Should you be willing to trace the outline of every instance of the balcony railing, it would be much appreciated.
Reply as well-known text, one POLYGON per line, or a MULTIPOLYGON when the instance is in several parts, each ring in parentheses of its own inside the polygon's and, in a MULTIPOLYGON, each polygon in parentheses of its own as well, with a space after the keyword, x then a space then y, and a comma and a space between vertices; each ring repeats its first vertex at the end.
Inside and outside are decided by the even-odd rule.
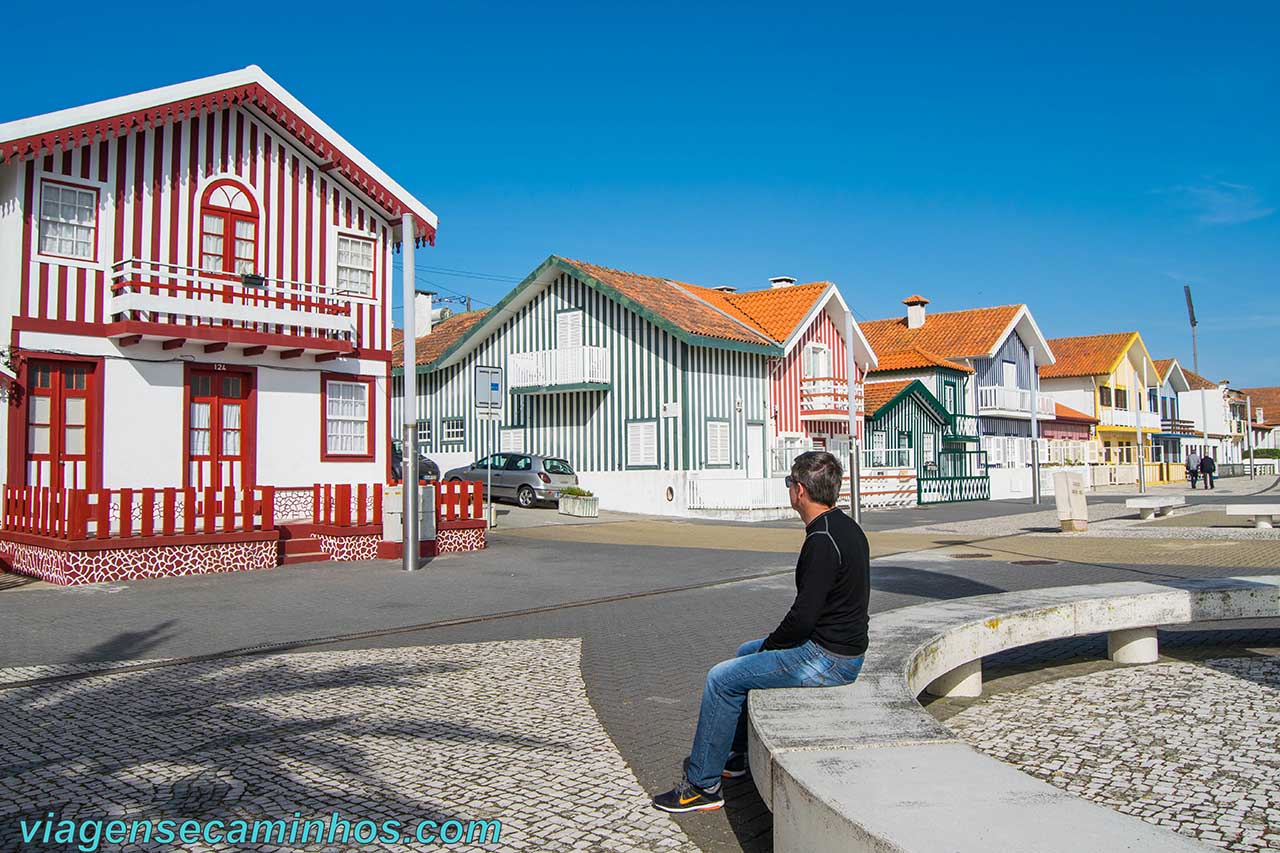
MULTIPOLYGON (((984 414, 990 412, 1002 412, 1024 414, 1029 417, 1032 411, 1032 394, 1029 389, 1015 388, 1003 386, 979 386, 977 390, 979 411, 984 414)), ((1036 395, 1035 409, 1038 416, 1052 418, 1056 413, 1054 403, 1051 397, 1042 392, 1036 395)))
POLYGON ((1099 416, 1100 425, 1108 426, 1136 428, 1140 422, 1144 431, 1161 431, 1162 423, 1158 412, 1140 411, 1102 407, 1099 416))
POLYGON ((1188 435, 1195 434, 1197 431, 1192 421, 1176 418, 1164 418, 1161 422, 1161 430, 1167 433, 1186 434, 1188 435))
POLYGON ((976 415, 960 414, 953 414, 951 422, 947 426, 944 433, 944 439, 957 439, 966 438, 975 439, 979 436, 978 419, 976 415))
POLYGON ((227 329, 300 338, 308 338, 350 343, 354 337, 353 302, 370 300, 320 284, 217 273, 184 266, 134 258, 113 264, 109 314, 116 320, 136 322, 173 328, 171 336, 166 329, 161 336, 224 341, 227 329), (203 334, 201 329, 218 328, 218 335, 203 334))
POLYGON ((914 453, 911 447, 900 447, 898 448, 882 448, 866 449, 862 451, 861 464, 863 468, 914 468, 914 453))
POLYGON ((831 377, 802 378, 800 388, 800 418, 805 419, 832 419, 848 417, 848 386, 847 381, 831 377))
POLYGON ((601 347, 583 346, 561 348, 510 355, 508 359, 509 387, 513 390, 529 391, 542 390, 552 391, 585 386, 606 386, 612 381, 608 349, 601 347))

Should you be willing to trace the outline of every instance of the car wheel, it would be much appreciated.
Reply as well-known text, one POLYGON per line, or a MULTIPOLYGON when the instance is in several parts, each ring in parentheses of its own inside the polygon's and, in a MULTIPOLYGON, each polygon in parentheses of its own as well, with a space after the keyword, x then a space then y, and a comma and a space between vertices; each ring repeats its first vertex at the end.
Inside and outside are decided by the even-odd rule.
POLYGON ((520 507, 525 508, 531 508, 536 502, 536 495, 531 487, 525 485, 518 488, 517 495, 517 501, 520 507))

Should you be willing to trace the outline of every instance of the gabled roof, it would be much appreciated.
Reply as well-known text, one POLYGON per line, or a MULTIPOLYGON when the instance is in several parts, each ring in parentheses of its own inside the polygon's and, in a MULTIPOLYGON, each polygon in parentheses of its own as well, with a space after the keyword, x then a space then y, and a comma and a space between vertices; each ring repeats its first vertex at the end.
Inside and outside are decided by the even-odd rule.
POLYGON ((1095 424, 1099 422, 1096 417, 1055 402, 1055 419, 1061 421, 1095 424))
POLYGON ((908 397, 915 397, 937 422, 944 424, 950 421, 950 416, 945 408, 920 380, 903 380, 888 382, 869 382, 864 387, 864 413, 866 418, 874 418, 891 409, 902 399, 908 397))
POLYGON ((820 281, 786 287, 736 293, 731 293, 695 285, 683 285, 696 295, 759 330, 775 341, 785 342, 809 313, 829 286, 830 282, 820 281))
POLYGON ((313 153, 325 169, 340 177, 395 219, 407 211, 414 215, 416 235, 433 244, 438 223, 436 215, 408 192, 256 65, 243 69, 0 124, 0 163, 33 159, 55 151, 63 151, 100 140, 239 105, 253 107, 313 153))
POLYGON ((1217 390, 1219 387, 1219 383, 1213 382, 1198 374, 1190 370, 1184 368, 1183 372, 1186 378, 1191 391, 1208 390, 1217 390))
POLYGON ((1191 390, 1186 371, 1181 366, 1176 358, 1154 360, 1157 372, 1159 383, 1163 385, 1166 381, 1170 382, 1174 390, 1178 392, 1191 390))
POLYGON ((1042 379, 1103 375, 1111 373, 1125 356, 1132 344, 1139 339, 1136 331, 1095 335, 1057 338, 1048 341, 1058 358, 1054 365, 1043 367, 1040 374, 1042 379))
MULTIPOLYGON (((486 315, 486 311, 472 311, 453 315, 433 325, 431 333, 417 338, 415 352, 417 366, 429 364, 435 360, 486 315)), ((403 367, 403 331, 399 329, 392 329, 392 363, 394 367, 403 367)))
POLYGON ((870 373, 883 373, 895 371, 939 367, 972 374, 974 369, 966 365, 946 359, 919 347, 912 348, 880 355, 877 365, 870 373))
POLYGON ((1238 389, 1249 397, 1256 417, 1257 409, 1262 408, 1264 417, 1261 423, 1271 426, 1280 426, 1280 385, 1270 387, 1248 388, 1238 389))
POLYGON ((928 313, 922 326, 910 330, 905 317, 897 317, 861 323, 861 327, 871 346, 879 357, 917 347, 946 359, 992 357, 1014 329, 1026 340, 1031 340, 1037 348, 1037 364, 1051 363, 1056 355, 1043 337, 1025 305, 1016 304, 954 311, 928 313))

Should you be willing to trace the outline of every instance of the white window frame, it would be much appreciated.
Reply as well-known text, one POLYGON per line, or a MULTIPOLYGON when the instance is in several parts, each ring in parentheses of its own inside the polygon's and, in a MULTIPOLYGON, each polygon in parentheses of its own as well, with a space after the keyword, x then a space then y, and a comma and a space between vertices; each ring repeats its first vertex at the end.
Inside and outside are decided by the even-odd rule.
POLYGON ((559 310, 556 315, 555 345, 557 349, 581 348, 584 344, 585 336, 585 319, 583 310, 578 308, 559 310), (566 334, 566 329, 572 330, 573 326, 562 325, 563 321, 570 320, 576 317, 576 344, 572 341, 571 336, 566 334), (566 343, 561 341, 565 338, 571 338, 566 343))
POLYGON ((805 346, 803 354, 802 367, 802 379, 829 379, 834 372, 834 368, 831 362, 829 347, 822 343, 812 342, 805 346), (824 374, 817 371, 817 357, 819 353, 825 354, 827 362, 827 369, 824 374))
POLYGON ((659 456, 658 447, 658 421, 654 419, 630 420, 626 425, 626 441, 625 445, 626 459, 626 467, 632 469, 657 468, 659 456), (633 453, 637 443, 638 436, 641 449, 648 444, 652 453, 645 455, 642 450, 640 454, 633 453))
POLYGON ((529 455, 525 453, 524 431, 523 427, 504 427, 500 431, 499 451, 516 455, 529 455))
MULTIPOLYGON (((336 236, 334 249, 335 269, 333 282, 336 292, 349 295, 353 295, 372 299, 376 294, 376 283, 378 246, 376 238, 358 234, 339 232, 336 236), (368 269, 348 262, 344 264, 342 260, 343 242, 367 244, 370 248, 368 269), (343 278, 344 270, 350 273, 368 274, 369 285, 366 291, 349 285, 350 277, 344 285, 343 278)), ((346 254, 351 258, 350 247, 346 254)))
POLYGON ((99 226, 102 220, 101 211, 102 190, 99 185, 69 180, 57 175, 49 175, 41 178, 35 198, 36 210, 32 212, 36 225, 33 236, 35 253, 40 257, 73 264, 96 265, 103 235, 99 226), (87 227, 90 232, 88 255, 69 254, 44 249, 43 239, 46 235, 46 227, 65 225, 72 227, 87 227), (45 217, 46 194, 54 190, 60 195, 56 203, 61 210, 64 192, 76 193, 74 206, 79 206, 80 193, 90 197, 89 209, 92 214, 92 225, 45 217))
POLYGON ((1002 374, 1001 379, 1002 383, 1002 387, 1012 389, 1018 388, 1017 371, 1017 365, 1016 361, 1005 359, 1002 362, 1002 374))
POLYGON ((461 444, 465 442, 465 418, 461 417, 448 417, 442 419, 441 440, 441 445, 450 444, 461 444))
POLYGON ((430 419, 421 419, 417 421, 417 435, 419 448, 430 448, 432 436, 432 423, 430 419))
POLYGON ((372 453, 371 428, 373 405, 370 383, 358 380, 325 379, 325 452, 327 456, 369 457, 372 453), (334 412, 334 403, 344 399, 338 392, 347 389, 358 389, 359 396, 350 398, 363 408, 363 414, 334 412), (335 448, 335 438, 341 443, 344 438, 363 438, 362 446, 358 448, 335 448), (334 434, 334 424, 359 424, 359 430, 350 434, 334 434))
POLYGON ((921 455, 923 464, 931 464, 936 463, 937 458, 936 453, 936 439, 933 432, 926 431, 921 434, 921 455))
POLYGON ((729 467, 731 463, 731 433, 729 420, 720 419, 707 419, 706 424, 706 458, 708 467, 729 467))

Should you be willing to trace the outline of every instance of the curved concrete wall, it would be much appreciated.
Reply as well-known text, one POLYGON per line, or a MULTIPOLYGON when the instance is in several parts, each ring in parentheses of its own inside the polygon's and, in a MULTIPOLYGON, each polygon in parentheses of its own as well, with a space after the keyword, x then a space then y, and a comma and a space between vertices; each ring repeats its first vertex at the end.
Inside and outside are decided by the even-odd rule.
POLYGON ((1045 640, 1160 625, 1280 616, 1280 575, 1063 587, 952 600, 889 611, 871 619, 871 647, 858 682, 841 688, 752 691, 750 698, 750 761, 756 785, 774 815, 774 848, 781 853, 804 851, 1039 851, 1120 850, 1201 851, 1213 848, 1066 793, 970 748, 925 712, 915 697, 933 680, 955 668, 998 651, 1045 640))

